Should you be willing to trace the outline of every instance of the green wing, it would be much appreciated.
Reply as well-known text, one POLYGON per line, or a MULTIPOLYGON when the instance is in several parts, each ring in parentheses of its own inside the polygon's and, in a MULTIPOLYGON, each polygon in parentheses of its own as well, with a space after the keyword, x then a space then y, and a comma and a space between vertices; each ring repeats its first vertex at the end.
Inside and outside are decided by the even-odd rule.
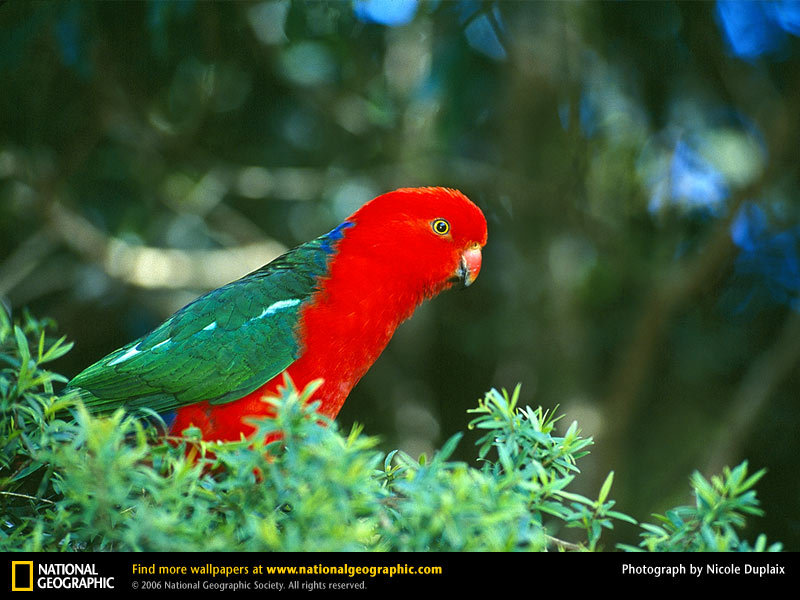
POLYGON ((146 408, 163 413, 204 400, 217 404, 235 400, 253 391, 287 368, 303 349, 296 332, 300 309, 310 300, 320 277, 328 273, 328 260, 333 252, 333 243, 341 238, 341 226, 330 233, 290 251, 253 273, 202 296, 177 312, 152 332, 112 353, 86 369, 69 382, 67 390, 77 389, 90 412, 105 413, 124 405, 127 409, 146 408))

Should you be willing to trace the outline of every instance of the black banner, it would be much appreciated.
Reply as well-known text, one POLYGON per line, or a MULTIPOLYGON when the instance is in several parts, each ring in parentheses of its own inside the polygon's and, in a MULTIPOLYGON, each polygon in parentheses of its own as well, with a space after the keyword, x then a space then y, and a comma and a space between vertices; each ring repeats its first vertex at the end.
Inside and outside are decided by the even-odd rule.
POLYGON ((221 592, 230 593, 346 593, 358 596, 394 591, 496 593, 517 585, 532 592, 595 590, 611 583, 618 587, 695 585, 710 586, 733 584, 740 588, 774 589, 798 582, 797 554, 633 554, 611 553, 475 554, 369 554, 365 553, 279 554, 41 553, 5 553, 1 588, 4 592, 44 592, 48 594, 77 591, 83 594, 123 591, 127 593, 221 592))

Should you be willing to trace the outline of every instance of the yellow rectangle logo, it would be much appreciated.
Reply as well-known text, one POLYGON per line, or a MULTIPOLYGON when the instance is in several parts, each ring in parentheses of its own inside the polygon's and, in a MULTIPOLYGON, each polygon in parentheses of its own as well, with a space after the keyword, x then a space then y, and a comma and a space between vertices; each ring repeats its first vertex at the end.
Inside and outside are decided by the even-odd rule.
POLYGON ((33 561, 12 561, 11 565, 12 571, 12 580, 11 591, 33 591, 33 561), (25 567, 27 567, 27 578, 26 575, 26 571, 25 567), (20 575, 18 580, 18 574, 20 575))

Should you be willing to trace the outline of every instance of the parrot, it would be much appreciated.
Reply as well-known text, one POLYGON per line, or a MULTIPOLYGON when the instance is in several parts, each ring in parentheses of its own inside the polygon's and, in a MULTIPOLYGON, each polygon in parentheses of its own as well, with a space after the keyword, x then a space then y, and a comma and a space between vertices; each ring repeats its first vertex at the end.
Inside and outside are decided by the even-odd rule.
POLYGON ((237 441, 256 431, 251 419, 275 417, 275 405, 263 401, 264 396, 277 396, 287 376, 299 390, 321 379, 313 397, 319 413, 334 420, 349 394, 386 347, 399 324, 408 319, 422 302, 453 286, 466 287, 473 283, 481 270, 483 248, 487 241, 487 222, 480 208, 458 190, 440 187, 401 188, 373 198, 328 233, 296 247, 240 279, 205 294, 183 307, 152 331, 103 357, 70 380, 65 390, 76 392, 90 413, 107 415, 121 407, 128 411, 147 409, 161 415, 170 435, 178 436, 190 426, 199 429, 205 441, 237 441))

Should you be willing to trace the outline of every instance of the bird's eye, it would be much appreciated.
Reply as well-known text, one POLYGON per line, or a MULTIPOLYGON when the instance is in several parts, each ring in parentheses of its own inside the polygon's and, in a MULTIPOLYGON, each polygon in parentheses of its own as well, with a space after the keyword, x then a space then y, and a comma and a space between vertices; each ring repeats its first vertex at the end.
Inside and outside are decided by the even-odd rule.
POLYGON ((439 235, 446 235, 450 230, 450 225, 448 221, 444 219, 436 219, 431 223, 433 231, 439 235))

